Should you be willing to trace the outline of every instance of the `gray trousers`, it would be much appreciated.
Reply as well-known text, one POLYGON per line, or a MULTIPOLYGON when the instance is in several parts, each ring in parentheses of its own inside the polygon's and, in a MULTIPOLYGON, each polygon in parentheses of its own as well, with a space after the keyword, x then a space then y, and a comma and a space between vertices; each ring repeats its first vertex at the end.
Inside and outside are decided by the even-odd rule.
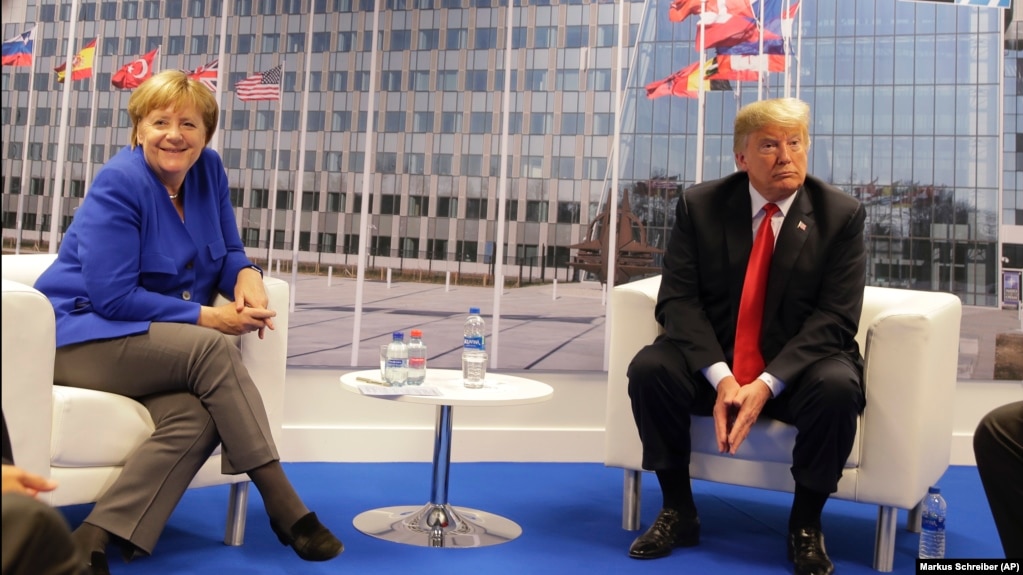
POLYGON ((10 492, 2 495, 2 575, 80 575, 84 573, 84 565, 79 563, 67 524, 62 515, 50 506, 24 494, 10 492))
POLYGON ((242 362, 240 352, 232 340, 214 330, 189 324, 153 323, 148 333, 109 340, 94 341, 62 347, 56 352, 54 384, 110 392, 137 399, 151 412, 156 429, 127 460, 120 476, 99 500, 85 521, 133 544, 140 552, 151 553, 170 515, 189 484, 218 443, 222 443, 223 472, 229 474, 243 473, 279 459, 261 397, 242 362))

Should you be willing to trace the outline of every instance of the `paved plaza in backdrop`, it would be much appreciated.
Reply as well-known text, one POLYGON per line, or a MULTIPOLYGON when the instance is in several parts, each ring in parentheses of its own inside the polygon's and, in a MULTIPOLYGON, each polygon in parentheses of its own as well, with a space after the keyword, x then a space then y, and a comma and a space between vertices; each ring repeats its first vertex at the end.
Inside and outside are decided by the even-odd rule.
MULTIPOLYGON (((602 371, 605 333, 605 299, 602 287, 598 282, 561 283, 504 289, 500 304, 498 369, 547 371, 562 370, 602 371)), ((470 306, 480 307, 489 333, 493 330, 494 288, 410 282, 387 282, 367 279, 365 283, 357 367, 378 366, 380 345, 388 342, 393 331, 423 330, 431 367, 459 369, 462 325, 470 306)), ((299 274, 294 291, 296 300, 289 330, 289 367, 352 367, 352 347, 356 292, 356 279, 336 276, 328 279, 327 275, 299 274)), ((959 356, 959 379, 989 380, 993 377, 995 338, 999 333, 1020 332, 1021 326, 1018 311, 964 305, 959 356)), ((286 273, 278 276, 290 283, 293 276, 286 273)), ((493 350, 493 334, 487 346, 493 350)))

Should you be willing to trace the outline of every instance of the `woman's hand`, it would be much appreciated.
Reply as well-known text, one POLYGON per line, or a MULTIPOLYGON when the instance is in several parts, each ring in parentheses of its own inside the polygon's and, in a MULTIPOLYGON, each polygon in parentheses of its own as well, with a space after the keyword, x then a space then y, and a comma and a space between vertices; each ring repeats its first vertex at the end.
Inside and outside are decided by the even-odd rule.
MULTIPOLYGON (((251 308, 267 310, 268 304, 268 297, 266 293, 262 275, 255 269, 247 267, 239 271, 236 280, 234 299, 235 312, 242 314, 245 308, 251 308)), ((264 319, 264 328, 274 329, 272 315, 264 319)), ((264 339, 264 331, 262 326, 258 334, 260 339, 264 339)))
POLYGON ((201 310, 198 325, 211 328, 229 335, 243 335, 257 330, 261 340, 264 336, 264 329, 268 328, 272 330, 274 326, 272 318, 276 316, 276 311, 265 308, 249 307, 243 307, 239 310, 238 306, 233 301, 219 306, 203 306, 201 310))

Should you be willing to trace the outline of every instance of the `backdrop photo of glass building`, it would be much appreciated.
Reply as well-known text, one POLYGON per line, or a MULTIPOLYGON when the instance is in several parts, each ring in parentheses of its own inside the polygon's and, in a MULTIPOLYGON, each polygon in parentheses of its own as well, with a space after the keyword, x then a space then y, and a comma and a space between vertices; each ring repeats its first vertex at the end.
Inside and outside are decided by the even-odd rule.
MULTIPOLYGON (((80 2, 74 50, 98 37, 93 78, 73 82, 59 229, 65 229, 87 190, 88 161, 93 171, 127 142, 130 126, 126 108, 130 92, 110 86, 114 71, 159 46, 159 69, 192 70, 219 57, 221 12, 227 12, 221 124, 217 145, 227 168, 243 240, 254 258, 264 258, 271 247, 289 260, 296 240, 300 261, 353 265, 358 248, 366 155, 369 151, 369 253, 375 266, 484 273, 492 269, 497 230, 504 111, 508 110, 505 264, 542 266, 547 278, 575 279, 566 264, 608 198, 616 118, 615 77, 621 53, 622 95, 618 196, 628 193, 633 211, 647 227, 650 241, 663 248, 680 191, 697 179, 697 98, 647 98, 645 86, 697 61, 695 17, 674 24, 667 17, 670 0, 613 3, 600 0, 515 0, 509 100, 505 101, 507 2, 495 0, 380 0, 379 34, 373 38, 373 0, 122 0, 80 2), (281 102, 241 102, 232 91, 240 80, 282 63, 284 68, 281 102), (365 149, 372 105, 373 150, 365 149)), ((706 92, 703 179, 717 178, 734 170, 730 131, 736 108, 759 97, 797 96, 812 105, 811 172, 861 199, 868 208, 868 284, 952 291, 968 305, 997 306, 1000 269, 1023 267, 1023 110, 1019 44, 1008 40, 1006 10, 898 0, 820 0, 802 5, 789 75, 769 73, 763 84, 731 82, 730 90, 706 92)), ((36 26, 35 68, 4 67, 2 77, 2 208, 4 247, 14 244, 21 201, 21 243, 48 242, 63 96, 52 69, 65 61, 71 2, 4 2, 4 39, 36 26), (27 181, 22 181, 23 154, 28 159, 27 181)))

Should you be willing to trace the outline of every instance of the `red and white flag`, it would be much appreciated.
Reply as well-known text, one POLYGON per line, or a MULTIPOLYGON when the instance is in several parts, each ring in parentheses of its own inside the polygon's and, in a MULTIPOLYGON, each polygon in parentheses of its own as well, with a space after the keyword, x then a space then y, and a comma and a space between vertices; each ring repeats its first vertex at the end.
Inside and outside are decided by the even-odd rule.
POLYGON ((238 98, 243 101, 266 100, 280 100, 280 87, 282 76, 282 66, 279 65, 264 72, 255 74, 237 83, 235 89, 238 98))
POLYGON ((112 76, 111 80, 113 86, 121 89, 132 89, 138 86, 152 75, 153 71, 153 63, 160 47, 153 50, 121 68, 112 76))
POLYGON ((201 66, 192 72, 188 74, 189 78, 196 80, 202 83, 213 92, 216 93, 217 89, 218 71, 218 60, 214 60, 203 66, 201 66))

